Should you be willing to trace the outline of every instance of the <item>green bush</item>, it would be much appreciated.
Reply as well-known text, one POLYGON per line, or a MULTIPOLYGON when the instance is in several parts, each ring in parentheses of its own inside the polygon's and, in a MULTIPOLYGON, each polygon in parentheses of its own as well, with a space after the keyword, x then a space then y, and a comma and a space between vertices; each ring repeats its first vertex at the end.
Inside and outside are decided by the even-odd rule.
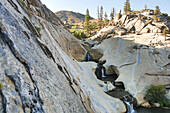
POLYGON ((146 93, 144 98, 152 105, 154 104, 152 103, 159 103, 161 107, 169 107, 170 105, 170 101, 166 96, 167 92, 166 91, 165 86, 161 85, 157 85, 155 86, 151 85, 149 89, 147 89, 146 93))
POLYGON ((167 13, 163 13, 163 15, 167 17, 169 15, 167 13))
POLYGON ((83 30, 79 30, 71 29, 70 31, 76 38, 80 39, 84 39, 90 37, 90 36, 86 34, 83 30))
POLYGON ((26 6, 26 5, 24 1, 22 0, 20 0, 20 1, 25 8, 26 6))
POLYGON ((163 35, 168 34, 169 34, 169 30, 168 32, 167 28, 164 28, 162 35, 163 33, 163 35))
POLYGON ((40 27, 36 26, 35 27, 38 32, 39 33, 40 33, 41 29, 40 27))
POLYGON ((4 86, 4 85, 0 83, 0 90, 2 90, 4 86))
POLYGON ((77 26, 72 26, 72 29, 77 29, 77 26))

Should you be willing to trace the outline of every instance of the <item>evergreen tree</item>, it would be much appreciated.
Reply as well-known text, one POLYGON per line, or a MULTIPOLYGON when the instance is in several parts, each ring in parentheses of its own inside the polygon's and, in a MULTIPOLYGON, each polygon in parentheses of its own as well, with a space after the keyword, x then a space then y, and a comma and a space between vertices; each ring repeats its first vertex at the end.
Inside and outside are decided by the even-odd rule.
POLYGON ((131 11, 130 4, 130 0, 126 0, 124 7, 124 12, 127 13, 127 11, 131 11))
POLYGON ((160 11, 159 6, 154 7, 156 8, 154 12, 154 15, 160 15, 161 12, 160 11))
POLYGON ((103 19, 103 6, 101 6, 100 11, 100 18, 102 22, 103 19))
POLYGON ((104 24, 107 25, 108 23, 108 18, 107 20, 108 16, 106 12, 105 11, 104 18, 104 24))
POLYGON ((99 20, 98 27, 100 30, 103 25, 103 6, 100 7, 99 20))
POLYGON ((107 19, 108 16, 106 12, 105 11, 104 18, 105 19, 107 19))
POLYGON ((145 3, 145 9, 147 9, 147 5, 145 3))
POLYGON ((114 18, 115 10, 113 6, 112 13, 111 11, 110 16, 111 20, 115 19, 114 18))
POLYGON ((85 25, 84 26, 87 33, 89 33, 89 22, 90 18, 89 11, 87 8, 86 12, 85 21, 85 25))
POLYGON ((114 16, 112 12, 111 11, 110 16, 110 17, 113 22, 114 16))
POLYGON ((161 12, 160 11, 159 6, 154 7, 156 8, 154 12, 154 20, 156 21, 160 21, 161 12))

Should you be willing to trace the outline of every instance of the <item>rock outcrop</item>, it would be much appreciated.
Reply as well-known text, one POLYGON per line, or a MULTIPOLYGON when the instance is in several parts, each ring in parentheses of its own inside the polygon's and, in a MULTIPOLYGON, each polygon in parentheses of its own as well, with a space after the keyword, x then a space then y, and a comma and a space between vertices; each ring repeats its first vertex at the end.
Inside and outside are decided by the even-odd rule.
MULTIPOLYGON (((120 82, 124 84, 125 88, 125 90, 129 92, 137 99, 138 105, 142 105, 143 106, 146 100, 144 98, 145 93, 147 88, 151 85, 156 85, 161 84, 166 86, 169 87, 170 81, 169 77, 170 75, 170 66, 169 68, 170 61, 169 57, 170 53, 170 41, 165 39, 167 38, 166 37, 159 33, 162 31, 157 27, 150 24, 148 24, 144 29, 145 23, 137 18, 133 20, 132 20, 133 25, 129 23, 129 25, 127 23, 127 26, 131 26, 126 28, 132 29, 132 27, 134 25, 135 29, 140 32, 141 31, 142 32, 148 29, 150 31, 146 31, 145 34, 127 34, 122 36, 118 35, 114 35, 108 38, 105 38, 105 35, 102 35, 101 32, 93 37, 89 38, 87 41, 90 39, 96 43, 98 44, 93 47, 92 49, 91 47, 90 54, 94 55, 94 53, 98 59, 95 60, 105 60, 107 61, 105 65, 103 66, 107 67, 112 66, 118 67, 115 69, 118 70, 118 79, 114 82, 120 82), (98 40, 98 38, 102 39, 104 40, 98 40), (101 53, 99 54, 95 54, 96 53, 101 53), (99 55, 102 54, 102 56, 99 55)), ((105 33, 110 33, 110 29, 108 31, 108 28, 114 28, 115 30, 117 26, 111 26, 104 28, 100 31, 105 31, 105 33)), ((170 97, 169 92, 167 96, 168 97, 170 97)), ((168 35, 167 37, 168 40, 168 35)), ((94 56, 92 57, 95 58, 94 56)))
MULTIPOLYGON (((130 14, 125 14, 121 16, 116 17, 114 24, 106 27, 102 29, 94 36, 87 39, 87 43, 90 40, 97 43, 94 47, 89 50, 90 54, 92 55, 94 59, 99 61, 106 60, 105 67, 117 67, 114 69, 118 77, 113 85, 120 85, 124 86, 125 90, 129 92, 132 96, 136 98, 138 105, 143 106, 149 106, 144 98, 147 88, 152 85, 156 85, 161 84, 169 87, 170 81, 170 57, 169 59, 170 53, 170 46, 169 35, 162 35, 162 31, 164 28, 168 28, 166 21, 158 22, 154 22, 150 13, 145 14, 144 12, 138 15, 138 17, 134 15, 130 14), (120 20, 116 18, 121 17, 120 20), (124 30, 122 34, 120 32, 124 30)), ((170 92, 167 88, 167 92, 169 92, 167 95, 168 99, 170 96, 170 92)))
POLYGON ((20 113, 24 112, 27 113, 32 112, 36 113, 51 112, 86 112, 86 109, 82 103, 80 96, 76 94, 72 87, 73 87, 73 81, 70 76, 70 72, 68 67, 62 57, 65 56, 70 56, 70 62, 71 60, 71 55, 76 54, 75 50, 82 51, 78 48, 82 48, 78 40, 75 39, 64 27, 61 21, 48 9, 37 0, 30 0, 26 1, 18 0, 0 0, 0 65, 0 83, 4 85, 2 92, 3 97, 0 97, 5 101, 1 101, 0 106, 3 106, 2 111, 10 113, 20 113), (37 16, 35 13, 32 12, 37 12, 37 16), (73 49, 76 45, 77 48, 73 49))

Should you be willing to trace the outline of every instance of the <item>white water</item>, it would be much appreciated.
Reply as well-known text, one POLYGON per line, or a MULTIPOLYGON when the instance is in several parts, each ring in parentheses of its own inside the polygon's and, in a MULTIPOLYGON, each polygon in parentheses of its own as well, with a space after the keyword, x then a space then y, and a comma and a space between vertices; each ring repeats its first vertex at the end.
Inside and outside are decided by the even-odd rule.
POLYGON ((101 69, 102 74, 102 78, 106 77, 104 74, 104 68, 101 69))
POLYGON ((90 61, 90 54, 88 52, 87 57, 87 61, 90 61))
POLYGON ((137 113, 137 111, 133 109, 133 104, 134 98, 132 98, 132 99, 129 103, 126 97, 124 97, 124 101, 126 104, 128 109, 127 113, 137 113))

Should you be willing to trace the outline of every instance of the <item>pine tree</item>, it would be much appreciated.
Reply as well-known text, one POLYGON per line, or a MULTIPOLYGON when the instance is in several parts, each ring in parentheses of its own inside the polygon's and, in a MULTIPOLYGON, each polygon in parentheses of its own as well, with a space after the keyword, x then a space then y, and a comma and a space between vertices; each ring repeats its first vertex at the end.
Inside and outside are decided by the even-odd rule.
POLYGON ((102 22, 103 19, 103 6, 101 6, 100 11, 100 18, 102 22))
POLYGON ((103 25, 103 6, 100 7, 99 20, 98 27, 100 30, 103 25))
POLYGON ((104 18, 104 24, 107 25, 108 23, 108 18, 107 20, 108 16, 106 12, 105 11, 104 18))
POLYGON ((87 8, 86 12, 85 21, 85 25, 84 26, 87 33, 89 33, 89 22, 90 18, 89 11, 87 8))
POLYGON ((106 12, 105 11, 104 18, 105 19, 107 19, 108 16, 106 12))
POLYGON ((154 7, 156 8, 154 12, 154 20, 156 21, 160 21, 161 12, 160 11, 159 6, 154 7))
POLYGON ((145 3, 145 9, 147 9, 147 5, 145 3))
POLYGON ((154 15, 160 15, 161 12, 160 11, 159 6, 154 7, 156 8, 154 12, 154 15))
POLYGON ((115 10, 113 6, 112 13, 111 11, 110 16, 111 20, 115 19, 114 18, 115 10))
POLYGON ((112 12, 111 11, 110 16, 110 17, 113 22, 114 16, 112 12))
POLYGON ((131 11, 130 4, 130 0, 126 0, 124 7, 124 12, 127 13, 127 11, 131 11))

